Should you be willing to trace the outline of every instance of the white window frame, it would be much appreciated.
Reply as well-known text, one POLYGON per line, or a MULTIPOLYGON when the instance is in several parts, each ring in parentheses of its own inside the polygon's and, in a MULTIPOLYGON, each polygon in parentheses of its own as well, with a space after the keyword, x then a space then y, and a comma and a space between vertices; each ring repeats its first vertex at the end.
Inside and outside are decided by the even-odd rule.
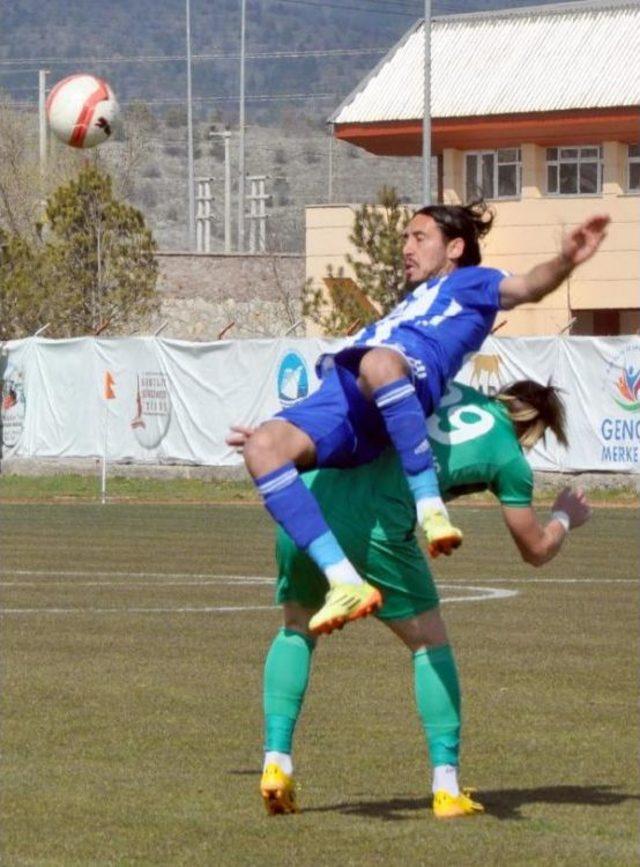
POLYGON ((636 193, 640 193, 640 184, 636 187, 631 187, 631 166, 634 165, 640 164, 640 144, 627 145, 627 181, 626 186, 627 192, 634 194, 636 193), (632 155, 631 151, 632 147, 637 149, 637 154, 632 155))
POLYGON ((564 145, 546 149, 546 191, 548 196, 561 198, 568 197, 590 197, 602 195, 603 168, 604 161, 602 145, 591 145, 564 145), (577 164, 577 176, 578 188, 580 181, 580 166, 585 163, 590 164, 596 162, 597 167, 597 173, 596 192, 582 192, 578 191, 567 193, 560 192, 560 166, 564 164, 577 164), (549 190, 549 168, 553 164, 557 167, 557 191, 549 190), (599 155, 595 159, 590 156, 583 156, 582 151, 597 149, 599 155), (576 159, 560 155, 562 150, 572 150, 576 152, 576 159), (549 150, 557 150, 557 155, 556 159, 550 159, 548 154, 549 150))
MULTIPOLYGON (((465 194, 468 199, 468 157, 473 156, 477 157, 479 166, 483 156, 490 155, 494 157, 493 170, 493 191, 495 195, 489 196, 484 194, 484 198, 492 201, 517 200, 521 198, 522 180, 522 159, 520 147, 468 151, 464 151, 464 186, 465 194), (505 195, 498 195, 499 166, 516 165, 516 194, 507 196, 505 195), (509 161, 499 162, 499 156, 500 154, 510 150, 515 150, 517 154, 515 161, 509 161)), ((476 192, 473 197, 480 194, 481 188, 480 184, 475 183, 476 192)))

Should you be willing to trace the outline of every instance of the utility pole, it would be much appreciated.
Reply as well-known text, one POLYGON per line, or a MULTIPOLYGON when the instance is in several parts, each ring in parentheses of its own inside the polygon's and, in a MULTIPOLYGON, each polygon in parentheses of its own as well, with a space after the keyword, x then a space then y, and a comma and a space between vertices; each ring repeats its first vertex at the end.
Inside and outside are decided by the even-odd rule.
POLYGON ((333 203, 333 147, 334 129, 333 124, 329 124, 329 141, 328 164, 328 202, 333 203))
POLYGON ((38 104, 39 126, 39 161, 41 178, 44 179, 46 175, 47 163, 47 129, 46 106, 46 77, 49 70, 41 69, 38 74, 38 104))
POLYGON ((241 0, 241 23, 240 46, 240 85, 239 108, 239 132, 238 179, 238 252, 244 252, 245 208, 245 54, 246 20, 246 0, 241 0))
POLYGON ((422 205, 431 205, 431 0, 424 0, 424 101, 422 147, 422 205))
POLYGON ((207 177, 197 178, 197 195, 196 199, 197 207, 196 232, 196 246, 197 252, 211 253, 211 233, 212 211, 213 196, 212 195, 212 182, 215 178, 207 177))
POLYGON ((231 253, 231 177, 230 146, 231 132, 227 130, 221 132, 217 132, 212 128, 209 133, 210 140, 221 136, 224 143, 224 250, 225 253, 231 253))
POLYGON ((195 216, 194 161, 193 134, 192 99, 192 76, 191 45, 190 0, 186 0, 186 38, 187 60, 187 106, 188 164, 188 242, 190 251, 194 249, 196 240, 195 223, 195 216))
POLYGON ((223 134, 224 148, 225 181, 224 188, 224 247, 225 253, 231 253, 231 177, 230 146, 231 132, 226 130, 223 134))
POLYGON ((251 253, 262 252, 266 252, 266 222, 267 218, 266 209, 266 204, 269 197, 266 193, 265 187, 267 176, 262 175, 260 176, 250 176, 248 179, 251 185, 251 191, 249 196, 250 208, 250 228, 249 245, 251 253))

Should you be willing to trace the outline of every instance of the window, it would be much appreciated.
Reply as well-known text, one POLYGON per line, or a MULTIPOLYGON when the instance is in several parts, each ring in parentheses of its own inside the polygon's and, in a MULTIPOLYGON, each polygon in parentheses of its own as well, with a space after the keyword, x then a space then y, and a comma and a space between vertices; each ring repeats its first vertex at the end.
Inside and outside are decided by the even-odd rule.
POLYGON ((624 333, 621 328, 622 317, 627 311, 613 308, 613 309, 579 310, 572 310, 573 322, 570 333, 575 336, 616 336, 624 333))
POLYGON ((488 199, 497 199, 516 198, 520 196, 521 184, 521 152, 519 148, 513 148, 494 151, 467 152, 465 161, 466 177, 466 200, 470 201, 480 195, 488 199))
POLYGON ((597 146, 584 146, 586 147, 547 148, 546 152, 547 168, 547 192, 552 195, 595 195, 601 193, 602 177, 602 148, 597 146))
POLYGON ((628 145, 628 190, 636 192, 640 191, 640 144, 628 145))

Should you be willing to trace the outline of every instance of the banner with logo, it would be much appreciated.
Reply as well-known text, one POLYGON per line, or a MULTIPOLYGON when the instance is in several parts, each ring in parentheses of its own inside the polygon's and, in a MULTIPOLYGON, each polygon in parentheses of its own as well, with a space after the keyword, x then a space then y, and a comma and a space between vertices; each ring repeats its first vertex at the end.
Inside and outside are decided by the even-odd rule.
MULTIPOLYGON (((561 340, 535 337, 533 338, 488 338, 479 352, 473 355, 464 366, 456 378, 486 394, 492 394, 511 382, 524 379, 531 379, 544 384, 551 382, 555 385, 560 386, 557 375, 561 340)), ((528 455, 531 463, 536 469, 554 471, 558 471, 561 466, 564 450, 558 445, 553 434, 548 434, 544 441, 536 445, 528 455)), ((569 394, 564 394, 565 404, 569 394)))
MULTIPOLYGON (((102 457, 119 462, 182 463, 222 466, 238 464, 241 459, 223 442, 231 424, 255 425, 313 392, 319 384, 314 365, 320 353, 337 350, 345 342, 316 339, 285 339, 198 343, 149 337, 114 339, 84 338, 65 340, 34 338, 4 344, 0 358, 2 455, 32 457, 102 457)), ((479 352, 469 358, 457 379, 490 394, 514 379, 529 378, 561 387, 566 406, 570 449, 561 448, 551 435, 529 456, 533 467, 542 470, 637 472, 640 465, 640 337, 595 338, 540 338, 489 338, 479 352)))
POLYGON ((583 338, 563 342, 563 349, 560 361, 562 381, 572 384, 568 401, 569 413, 569 436, 571 444, 570 460, 565 458, 568 468, 582 468, 591 463, 594 469, 613 471, 638 471, 640 467, 640 338, 614 341, 610 338, 583 338))
POLYGON ((3 456, 10 456, 18 453, 23 441, 23 436, 27 411, 26 392, 26 376, 29 369, 28 358, 33 345, 32 341, 12 341, 3 345, 0 354, 0 451, 3 456))

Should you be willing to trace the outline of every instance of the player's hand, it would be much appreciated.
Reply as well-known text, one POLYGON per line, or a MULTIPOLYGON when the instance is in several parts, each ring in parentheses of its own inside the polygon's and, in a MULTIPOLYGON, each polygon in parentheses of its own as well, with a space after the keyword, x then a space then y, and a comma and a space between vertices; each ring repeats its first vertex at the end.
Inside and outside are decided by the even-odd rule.
POLYGON ((557 497, 552 507, 552 512, 557 511, 565 512, 569 516, 571 530, 581 526, 588 521, 592 513, 585 494, 584 490, 578 489, 574 491, 568 487, 563 489, 557 497))
POLYGON ((588 260, 597 250, 606 236, 606 230, 611 218, 607 214, 592 215, 581 224, 566 233, 562 239, 561 254, 564 260, 573 268, 588 260))
POLYGON ((255 431, 255 428, 239 425, 232 425, 230 431, 225 440, 226 444, 237 449, 238 451, 242 452, 244 446, 255 431))

